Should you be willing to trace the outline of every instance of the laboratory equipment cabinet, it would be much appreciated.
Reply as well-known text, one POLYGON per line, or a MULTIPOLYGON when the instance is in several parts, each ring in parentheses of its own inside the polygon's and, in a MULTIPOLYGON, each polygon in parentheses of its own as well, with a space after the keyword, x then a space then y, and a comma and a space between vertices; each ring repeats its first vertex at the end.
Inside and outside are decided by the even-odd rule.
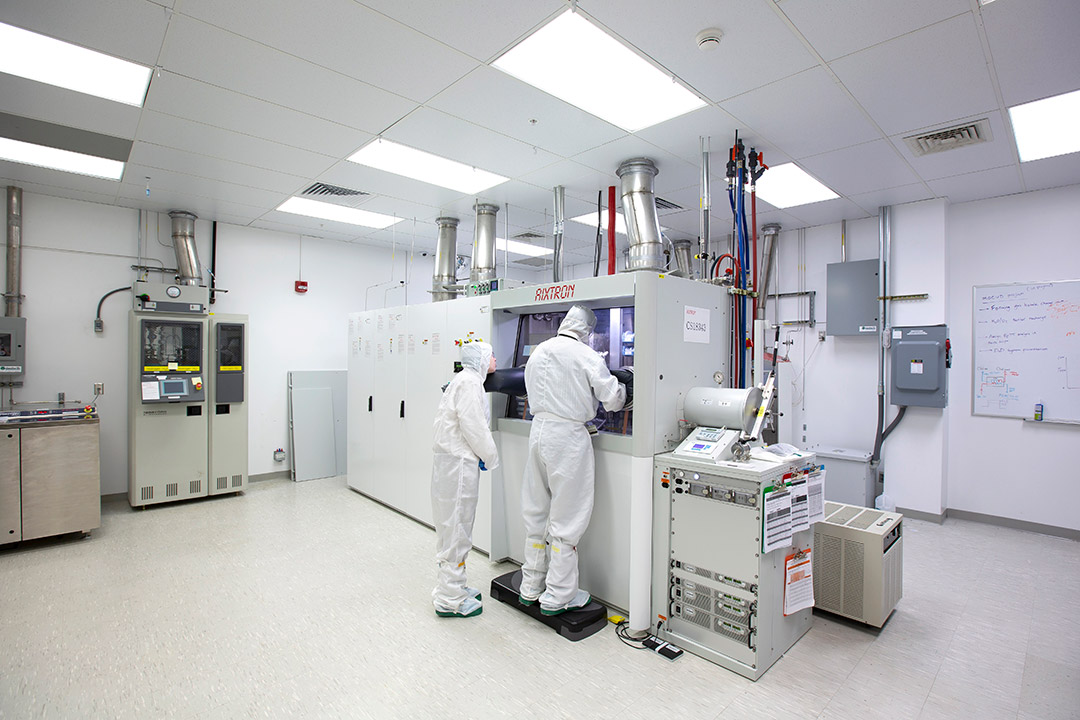
POLYGON ((100 526, 99 420, 92 416, 76 419, 23 421, 6 415, 0 429, 0 545, 73 532, 88 532, 100 526))

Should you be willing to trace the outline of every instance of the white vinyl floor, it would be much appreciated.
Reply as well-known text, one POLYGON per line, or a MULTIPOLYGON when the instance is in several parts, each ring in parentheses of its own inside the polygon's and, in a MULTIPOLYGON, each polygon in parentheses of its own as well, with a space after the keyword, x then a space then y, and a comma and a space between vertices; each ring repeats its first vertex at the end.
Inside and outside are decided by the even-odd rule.
POLYGON ((286 480, 254 483, 247 494, 133 511, 121 500, 104 503, 102 525, 90 538, 38 542, 0 551, 0 718, 490 718, 746 719, 786 718, 1049 720, 1080 717, 1080 543, 960 520, 938 525, 905 519, 904 599, 880 632, 819 613, 810 632, 756 684, 687 653, 675 663, 619 643, 612 626, 577 644, 486 596, 491 578, 512 568, 475 553, 469 563, 470 583, 484 591, 485 612, 474 619, 436 619, 429 598, 434 576, 433 531, 353 492, 338 478, 295 484, 286 480))

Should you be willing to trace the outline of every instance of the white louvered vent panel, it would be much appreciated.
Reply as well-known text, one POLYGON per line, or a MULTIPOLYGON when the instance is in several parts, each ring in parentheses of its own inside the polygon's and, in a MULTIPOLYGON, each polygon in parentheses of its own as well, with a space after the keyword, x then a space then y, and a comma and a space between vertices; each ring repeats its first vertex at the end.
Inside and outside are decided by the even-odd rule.
POLYGON ((988 141, 993 139, 988 120, 984 118, 977 121, 914 136, 904 138, 905 142, 915 156, 919 157, 988 141))
POLYGON ((841 612, 842 566, 842 541, 836 537, 815 533, 815 552, 820 553, 819 558, 820 563, 814 570, 814 590, 817 607, 836 612, 841 612))
POLYGON ((843 612, 850 616, 858 618, 864 617, 864 544, 853 540, 843 540, 843 568, 844 572, 843 591, 843 612))

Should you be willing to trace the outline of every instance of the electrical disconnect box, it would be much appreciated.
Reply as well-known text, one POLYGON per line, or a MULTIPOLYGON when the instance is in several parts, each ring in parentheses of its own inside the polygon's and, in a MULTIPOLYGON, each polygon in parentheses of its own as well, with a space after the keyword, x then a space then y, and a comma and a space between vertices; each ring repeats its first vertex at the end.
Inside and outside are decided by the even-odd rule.
POLYGON ((879 293, 878 270, 878 259, 827 264, 826 323, 826 334, 832 336, 855 336, 864 335, 875 336, 878 331, 879 293))
POLYGON ((0 381, 21 378, 24 371, 26 318, 20 317, 0 317, 0 381))
POLYGON ((946 371, 949 364, 948 328, 944 325, 913 327, 893 327, 891 335, 891 374, 890 403, 896 405, 941 408, 946 407, 948 398, 947 377, 946 371))

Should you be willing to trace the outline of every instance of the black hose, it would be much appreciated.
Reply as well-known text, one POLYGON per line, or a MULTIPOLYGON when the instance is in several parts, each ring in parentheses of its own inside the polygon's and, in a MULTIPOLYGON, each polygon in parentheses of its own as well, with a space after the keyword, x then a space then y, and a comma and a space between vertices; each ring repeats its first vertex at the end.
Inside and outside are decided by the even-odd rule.
POLYGON ((908 406, 898 406, 898 414, 888 426, 888 427, 882 430, 884 410, 884 395, 879 396, 879 410, 878 431, 873 453, 871 459, 871 463, 877 463, 879 459, 882 446, 884 442, 893 431, 905 415, 908 406))
POLYGON ((894 419, 884 431, 882 434, 882 442, 884 442, 899 423, 905 414, 908 406, 899 406, 897 415, 894 419))
POLYGON ((877 420, 875 434, 875 442, 871 460, 872 464, 877 463, 883 441, 883 433, 885 406, 884 394, 879 392, 878 397, 878 407, 877 420))
POLYGON ((97 306, 96 320, 101 320, 101 311, 104 301, 110 296, 117 293, 132 290, 132 286, 127 286, 118 288, 111 291, 102 296, 97 306))
POLYGON ((598 191, 597 210, 598 214, 597 229, 594 251, 594 270, 593 277, 597 277, 599 273, 602 243, 601 239, 602 235, 601 229, 602 213, 602 191, 598 191))

